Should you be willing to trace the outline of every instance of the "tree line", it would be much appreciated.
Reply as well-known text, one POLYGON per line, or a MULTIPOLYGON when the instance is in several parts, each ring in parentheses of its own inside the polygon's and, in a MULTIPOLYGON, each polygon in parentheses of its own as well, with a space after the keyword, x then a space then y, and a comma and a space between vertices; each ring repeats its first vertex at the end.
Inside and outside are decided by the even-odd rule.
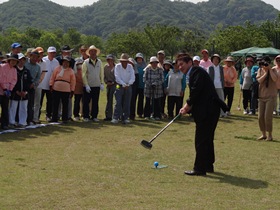
POLYGON ((218 53, 222 56, 227 56, 230 52, 253 46, 262 47, 271 47, 280 48, 280 14, 277 19, 272 21, 268 20, 259 25, 253 24, 248 21, 242 26, 231 26, 224 28, 220 25, 217 25, 215 30, 209 35, 197 30, 183 30, 175 26, 169 26, 157 24, 152 26, 148 24, 142 30, 132 29, 125 33, 112 33, 105 39, 95 35, 86 35, 79 32, 77 28, 70 28, 64 33, 63 29, 50 30, 46 30, 30 27, 21 31, 16 28, 10 28, 3 31, 0 35, 0 51, 7 53, 9 52, 11 43, 16 42, 21 43, 25 50, 31 47, 42 46, 45 50, 50 46, 54 46, 58 49, 65 44, 69 45, 74 48, 76 53, 81 45, 85 45, 89 46, 93 44, 102 50, 103 55, 112 54, 119 56, 121 52, 126 52, 133 56, 138 52, 142 52, 147 57, 155 55, 157 51, 163 49, 171 59, 179 50, 184 50, 193 55, 198 54, 202 48, 207 48, 212 53, 218 53))

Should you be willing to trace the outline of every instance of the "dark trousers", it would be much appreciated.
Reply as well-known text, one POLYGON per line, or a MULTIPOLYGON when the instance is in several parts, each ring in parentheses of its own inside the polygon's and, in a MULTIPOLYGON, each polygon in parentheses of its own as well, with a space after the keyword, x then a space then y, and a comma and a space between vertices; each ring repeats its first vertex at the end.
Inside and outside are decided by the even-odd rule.
POLYGON ((164 114, 165 112, 164 113, 165 109, 166 97, 165 93, 162 98, 161 96, 161 113, 164 114))
POLYGON ((195 141, 196 156, 194 166, 194 170, 202 172, 206 172, 206 170, 211 170, 213 169, 213 165, 215 161, 214 142, 214 135, 215 131, 218 121, 220 113, 220 108, 218 107, 214 107, 214 108, 210 114, 203 120, 196 122, 195 141))
POLYGON ((68 119, 68 105, 70 94, 69 92, 65 92, 55 91, 55 89, 52 93, 53 100, 53 112, 52 121, 58 122, 58 112, 60 101, 62 102, 62 119, 63 121, 67 121, 68 119))
POLYGON ((92 119, 97 118, 97 117, 99 110, 99 106, 98 106, 100 91, 100 87, 91 87, 91 92, 89 93, 87 93, 84 87, 83 102, 83 117, 86 118, 90 118, 89 113, 89 104, 92 99, 91 116, 92 119))
POLYGON ((52 99, 52 92, 49 90, 42 89, 41 100, 40 106, 42 107, 43 101, 44 96, 46 95, 46 116, 49 118, 51 118, 52 114, 52 106, 53 108, 52 99))
POLYGON ((234 87, 225 87, 224 90, 224 100, 228 99, 227 100, 227 106, 229 107, 229 111, 231 110, 234 94, 234 87))
POLYGON ((105 111, 105 115, 107 119, 111 119, 113 116, 113 106, 114 94, 116 90, 116 85, 113 85, 109 87, 107 85, 106 91, 107 91, 106 95, 107 93, 107 102, 105 111))
POLYGON ((142 116, 144 112, 144 89, 140 88, 138 88, 137 91, 137 95, 138 99, 137 104, 137 114, 140 116, 142 116))
POLYGON ((248 107, 250 108, 249 104, 251 104, 251 90, 243 90, 243 107, 245 111, 248 107))
POLYGON ((136 102, 137 95, 137 91, 139 80, 139 75, 137 74, 135 74, 135 81, 132 86, 132 92, 130 106, 130 119, 134 120, 133 119, 135 118, 136 102))
POLYGON ((151 114, 153 115, 152 117, 157 118, 161 118, 160 110, 160 106, 161 98, 157 98, 151 99, 152 98, 146 97, 146 100, 144 110, 144 117, 151 117, 151 114), (152 99, 152 103, 151 102, 152 99))
POLYGON ((183 104, 183 97, 179 96, 168 96, 168 101, 167 99, 168 105, 167 104, 168 108, 168 116, 172 118, 174 117, 174 107, 176 106, 175 112, 176 110, 176 115, 178 115, 181 108, 182 108, 183 104))
POLYGON ((9 98, 8 98, 5 96, 0 95, 1 112, 1 128, 3 128, 7 126, 8 126, 9 122, 9 113, 8 109, 9 103, 9 98))
POLYGON ((33 88, 33 90, 28 92, 28 99, 27 114, 27 123, 29 123, 33 121, 34 113, 34 103, 35 95, 35 91, 33 88))
POLYGON ((253 114, 255 114, 256 110, 258 107, 258 92, 259 84, 258 82, 254 82, 252 87, 251 98, 251 104, 250 109, 253 114))
POLYGON ((74 107, 73 111, 74 117, 79 117, 80 107, 80 103, 82 99, 83 94, 75 94, 74 97, 74 107))

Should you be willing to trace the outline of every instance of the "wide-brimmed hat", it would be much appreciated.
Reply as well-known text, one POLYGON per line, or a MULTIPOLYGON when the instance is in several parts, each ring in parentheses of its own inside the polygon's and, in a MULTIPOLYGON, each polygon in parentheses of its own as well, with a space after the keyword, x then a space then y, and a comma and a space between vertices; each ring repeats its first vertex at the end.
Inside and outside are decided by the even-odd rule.
POLYGON ((152 56, 150 59, 150 60, 149 64, 150 63, 156 62, 159 63, 159 61, 157 57, 156 56, 152 56))
POLYGON ((254 65, 254 61, 253 57, 247 57, 245 61, 245 64, 249 61, 253 63, 254 65))
POLYGON ((34 49, 38 51, 38 53, 44 53, 44 49, 41 47, 37 47, 34 49))
POLYGON ((166 55, 165 54, 164 50, 161 50, 157 52, 158 56, 160 54, 166 55))
POLYGON ((223 61, 226 62, 234 62, 234 61, 233 57, 229 56, 223 61))
POLYGON ((100 53, 100 49, 97 48, 93 45, 92 45, 87 49, 86 53, 89 57, 90 56, 89 51, 94 50, 96 50, 98 52, 95 54, 99 55, 100 53))
POLYGON ((142 53, 137 53, 135 57, 135 59, 140 58, 144 59, 144 57, 142 53))
POLYGON ((19 43, 13 43, 11 46, 12 49, 19 48, 19 47, 22 48, 22 45, 19 43))
POLYGON ((219 60, 220 63, 221 59, 221 58, 219 54, 213 54, 211 57, 211 62, 213 62, 214 57, 217 57, 219 60))
POLYGON ((201 60, 199 56, 194 56, 193 59, 193 61, 197 61, 200 62, 200 60, 201 60))
POLYGON ((25 59, 26 59, 25 55, 22 53, 18 53, 18 60, 20 60, 24 58, 25 59))
POLYGON ((128 60, 128 62, 134 66, 136 65, 136 61, 132 58, 130 57, 128 60))
POLYGON ((202 51, 201 49, 201 54, 205 53, 209 54, 209 53, 207 49, 203 49, 202 51))
POLYGON ((122 53, 120 58, 119 61, 128 62, 129 62, 129 55, 126 53, 122 53))
POLYGON ((170 60, 165 60, 163 63, 163 65, 170 65, 172 68, 172 61, 170 60))
POLYGON ((71 52, 75 49, 71 49, 69 45, 64 45, 63 47, 62 45, 61 51, 64 52, 71 52))
POLYGON ((16 54, 11 54, 6 58, 7 62, 9 60, 14 60, 18 61, 19 59, 18 60, 18 55, 16 54))

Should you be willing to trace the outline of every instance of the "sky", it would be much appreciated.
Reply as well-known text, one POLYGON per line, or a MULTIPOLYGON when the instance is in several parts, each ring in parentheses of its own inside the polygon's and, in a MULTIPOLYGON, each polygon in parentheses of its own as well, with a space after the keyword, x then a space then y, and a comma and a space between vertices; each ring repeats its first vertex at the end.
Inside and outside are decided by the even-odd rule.
MULTIPOLYGON (((80 1, 74 0, 51 0, 51 1, 61 5, 68 6, 81 6, 90 5, 97 1, 98 0, 78 0, 80 1)), ((265 2, 272 5, 277 9, 280 11, 280 1, 278 0, 262 0, 265 2)), ((202 0, 187 0, 190 2, 196 3, 198 2, 202 2, 202 0)), ((0 3, 6 2, 9 0, 0 0, 0 3)))

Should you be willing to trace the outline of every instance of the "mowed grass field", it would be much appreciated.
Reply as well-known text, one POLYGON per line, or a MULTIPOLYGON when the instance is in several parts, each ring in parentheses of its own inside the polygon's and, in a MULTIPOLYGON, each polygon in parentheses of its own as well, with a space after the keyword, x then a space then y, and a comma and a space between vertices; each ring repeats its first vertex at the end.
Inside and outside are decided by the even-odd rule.
MULTIPOLYGON (((149 121, 137 118, 129 125, 120 124, 116 125, 101 120, 99 123, 72 122, 64 125, 56 125, 13 133, 0 135, 0 209, 108 209, 236 209, 280 209, 280 117, 274 116, 274 142, 256 141, 260 134, 256 116, 245 116, 242 111, 236 111, 240 90, 236 90, 235 99, 232 110, 233 115, 220 120, 216 132, 215 144, 216 154, 215 173, 202 177, 192 177, 184 175, 184 171, 192 169, 195 155, 194 144, 194 137, 195 125, 192 119, 186 116, 175 122, 160 136, 154 141, 152 150, 147 150, 140 145, 141 139, 149 140, 168 123, 168 120, 156 121, 149 121), (153 161, 158 161, 160 165, 169 165, 163 169, 153 169, 153 161)), ((104 119, 105 92, 101 92, 99 119, 104 119)))

